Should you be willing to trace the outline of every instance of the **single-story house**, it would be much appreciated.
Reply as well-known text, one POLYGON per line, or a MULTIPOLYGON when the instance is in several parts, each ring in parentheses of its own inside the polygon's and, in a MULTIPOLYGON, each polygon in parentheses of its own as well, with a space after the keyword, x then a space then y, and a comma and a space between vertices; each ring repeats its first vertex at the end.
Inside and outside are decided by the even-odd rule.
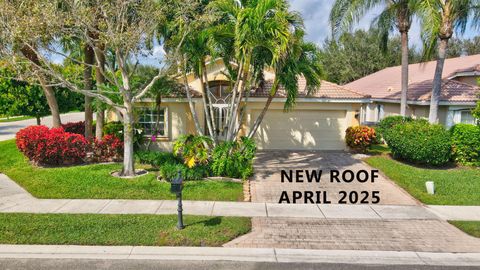
MULTIPOLYGON (((478 80, 480 76, 480 54, 476 55, 455 58, 446 59, 443 72, 441 97, 439 104, 439 122, 448 128, 457 123, 475 123, 470 110, 475 107, 480 91, 478 80)), ((363 105, 360 120, 364 124, 374 124, 389 115, 396 115, 400 113, 401 75, 401 65, 387 68, 347 84, 343 87, 371 96, 370 103, 363 105)), ((415 118, 428 118, 431 92, 434 74, 436 66, 436 61, 409 65, 409 82, 407 96, 407 114, 415 118)))
MULTIPOLYGON (((347 127, 367 123, 374 123, 386 116, 399 113, 400 77, 400 67, 391 67, 346 85, 342 86, 322 80, 321 86, 312 94, 307 95, 305 81, 300 77, 299 84, 300 91, 293 111, 283 112, 286 96, 284 89, 279 89, 255 137, 258 149, 323 150, 342 150, 346 148, 344 138, 347 127)), ((446 60, 444 76, 440 113, 440 121, 447 125, 460 122, 472 122, 470 110, 475 104, 479 87, 474 85, 475 79, 480 73, 480 55, 446 60)), ((154 100, 145 99, 137 105, 140 111, 138 121, 143 126, 145 136, 151 136, 153 126, 159 116, 160 128, 155 144, 161 150, 171 150, 173 142, 182 134, 195 133, 195 128, 188 101, 185 96, 172 96, 162 98, 161 111, 159 115, 153 106, 154 100)), ((429 97, 435 61, 422 64, 410 65, 409 105, 408 113, 414 117, 428 117, 429 97)), ((225 114, 230 94, 227 90, 230 84, 224 73, 227 70, 220 59, 207 64, 207 75, 214 105, 215 120, 219 123, 225 120, 225 114)), ((248 105, 243 118, 241 134, 247 134, 264 106, 275 74, 265 71, 265 82, 262 87, 252 90, 248 99, 248 105)), ((200 79, 189 73, 187 79, 193 95, 194 105, 200 123, 205 123, 203 104, 200 92, 200 79)), ((119 118, 110 112, 109 119, 114 120, 119 118)))

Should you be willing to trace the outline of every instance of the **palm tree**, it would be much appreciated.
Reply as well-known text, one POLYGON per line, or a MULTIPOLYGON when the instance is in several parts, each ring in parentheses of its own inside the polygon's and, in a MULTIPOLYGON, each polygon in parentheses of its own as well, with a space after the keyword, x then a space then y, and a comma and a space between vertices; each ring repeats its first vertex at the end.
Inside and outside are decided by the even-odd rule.
POLYGON ((438 123, 438 108, 441 91, 443 69, 448 47, 448 43, 455 30, 462 34, 465 30, 470 17, 474 26, 480 22, 479 12, 480 6, 480 0, 421 0, 419 8, 419 13, 422 23, 422 38, 424 42, 424 55, 428 58, 433 52, 438 45, 438 49, 437 60, 431 96, 429 118, 429 123, 438 123))
POLYGON ((409 62, 408 57, 409 53, 408 40, 408 35, 411 25, 412 18, 417 9, 419 0, 336 0, 334 5, 330 14, 330 20, 334 35, 349 30, 354 22, 358 22, 364 15, 368 11, 378 6, 383 6, 384 8, 380 15, 374 20, 374 24, 380 29, 383 37, 383 43, 382 45, 385 49, 388 38, 388 34, 395 28, 400 32, 401 36, 402 57, 401 92, 401 98, 400 115, 406 116, 408 83, 408 66, 409 62))

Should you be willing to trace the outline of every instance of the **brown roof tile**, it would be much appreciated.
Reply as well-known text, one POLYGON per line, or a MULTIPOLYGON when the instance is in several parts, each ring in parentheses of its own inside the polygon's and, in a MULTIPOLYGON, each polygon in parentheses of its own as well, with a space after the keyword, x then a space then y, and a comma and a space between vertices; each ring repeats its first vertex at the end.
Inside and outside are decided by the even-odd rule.
MULTIPOLYGON (((470 102, 478 99, 476 92, 480 90, 478 87, 448 79, 460 72, 480 71, 480 54, 476 55, 447 59, 445 62, 443 77, 444 81, 442 91, 441 101, 457 101, 470 102)), ((399 99, 401 88, 401 66, 397 66, 384 69, 355 81, 344 86, 361 93, 370 95, 374 98, 385 99, 399 99)), ((408 100, 429 100, 436 65, 436 61, 409 65, 409 77, 408 100)))
MULTIPOLYGON (((306 81, 304 78, 300 78, 298 83, 299 85, 299 98, 315 98, 338 99, 357 99, 368 98, 369 96, 362 94, 356 92, 339 85, 326 81, 322 80, 320 87, 310 95, 308 95, 306 87, 306 81)), ((251 92, 251 97, 267 97, 272 86, 273 82, 271 81, 267 81, 262 88, 259 88, 251 92)), ((280 87, 277 92, 276 97, 279 98, 286 98, 287 96, 284 88, 280 87)))

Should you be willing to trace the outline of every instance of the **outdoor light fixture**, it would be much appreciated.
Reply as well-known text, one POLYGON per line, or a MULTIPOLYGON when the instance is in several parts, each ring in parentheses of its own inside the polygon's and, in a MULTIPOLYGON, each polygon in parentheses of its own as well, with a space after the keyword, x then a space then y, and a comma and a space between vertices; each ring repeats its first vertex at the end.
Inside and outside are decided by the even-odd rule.
POLYGON ((176 177, 171 180, 171 187, 170 191, 176 194, 176 197, 178 201, 178 209, 177 207, 178 215, 177 229, 182 229, 184 228, 183 221, 183 217, 182 210, 183 212, 182 205, 182 195, 183 183, 183 179, 181 175, 181 171, 179 170, 176 177))

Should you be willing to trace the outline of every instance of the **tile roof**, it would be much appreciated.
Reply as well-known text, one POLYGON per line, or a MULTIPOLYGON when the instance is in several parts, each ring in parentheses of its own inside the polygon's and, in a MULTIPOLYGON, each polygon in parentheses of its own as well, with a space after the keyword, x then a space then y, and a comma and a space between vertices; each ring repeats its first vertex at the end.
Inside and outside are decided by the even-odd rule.
MULTIPOLYGON (((315 91, 309 95, 308 95, 306 87, 306 81, 303 77, 300 78, 298 83, 299 87, 299 93, 297 97, 302 98, 314 98, 337 99, 359 99, 368 98, 368 95, 361 94, 342 86, 326 81, 322 80, 320 87, 315 91)), ((274 81, 267 81, 263 87, 256 89, 251 92, 251 97, 267 97, 274 81)), ((276 97, 279 98, 286 98, 287 96, 284 88, 280 87, 277 92, 276 97)))
MULTIPOLYGON (((480 54, 476 55, 446 59, 443 73, 442 101, 472 102, 478 99, 476 92, 480 91, 479 87, 455 81, 450 79, 460 72, 480 72, 480 54)), ((387 68, 362 78, 345 85, 346 87, 363 94, 370 95, 374 98, 385 99, 399 99, 401 88, 401 66, 387 68)), ((432 83, 436 66, 436 61, 422 63, 409 65, 409 77, 408 100, 429 100, 432 87, 432 83)))

